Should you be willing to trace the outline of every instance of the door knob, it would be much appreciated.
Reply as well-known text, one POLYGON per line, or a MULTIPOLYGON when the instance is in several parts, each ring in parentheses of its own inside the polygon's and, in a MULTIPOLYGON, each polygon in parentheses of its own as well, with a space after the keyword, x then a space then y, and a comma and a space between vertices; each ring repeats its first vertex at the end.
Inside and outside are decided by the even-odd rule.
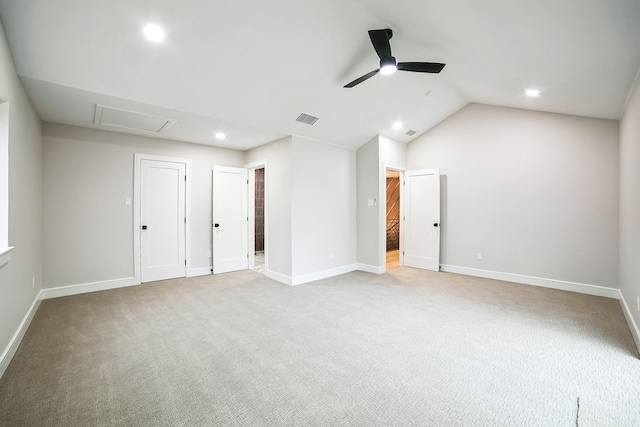
POLYGON ((434 223, 434 227, 438 227, 440 225, 438 223, 434 223))
POLYGON ((142 227, 142 230, 146 230, 147 229, 147 225, 142 225, 141 229, 142 227))
POLYGON ((219 226, 218 222, 217 224, 216 222, 214 225, 215 228, 218 228, 219 226))

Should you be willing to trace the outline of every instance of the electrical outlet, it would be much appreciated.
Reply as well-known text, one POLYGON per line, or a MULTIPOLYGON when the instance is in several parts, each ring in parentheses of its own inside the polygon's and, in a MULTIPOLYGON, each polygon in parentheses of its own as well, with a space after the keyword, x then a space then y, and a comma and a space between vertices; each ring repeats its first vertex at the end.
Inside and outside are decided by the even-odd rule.
POLYGON ((638 296, 637 299, 637 311, 640 312, 640 296, 638 296))
POLYGON ((482 255, 479 251, 477 254, 477 260, 480 261, 482 260, 482 255))
POLYGON ((211 251, 208 251, 207 253, 207 257, 210 258, 212 257, 212 255, 211 251))
POLYGON ((32 276, 32 288, 35 288, 35 276, 32 276))
POLYGON ((334 254, 332 251, 330 254, 330 259, 333 260, 334 258, 334 254))

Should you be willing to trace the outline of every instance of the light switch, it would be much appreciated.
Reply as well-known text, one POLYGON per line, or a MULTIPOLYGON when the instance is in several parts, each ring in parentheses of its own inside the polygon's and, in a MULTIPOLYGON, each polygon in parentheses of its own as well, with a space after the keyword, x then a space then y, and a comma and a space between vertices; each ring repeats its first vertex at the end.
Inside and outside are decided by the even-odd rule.
POLYGON ((125 206, 131 206, 131 198, 127 197, 128 198, 125 198, 124 202, 125 206))
POLYGON ((375 199, 368 199, 367 203, 369 204, 366 204, 370 207, 377 206, 377 200, 375 199))

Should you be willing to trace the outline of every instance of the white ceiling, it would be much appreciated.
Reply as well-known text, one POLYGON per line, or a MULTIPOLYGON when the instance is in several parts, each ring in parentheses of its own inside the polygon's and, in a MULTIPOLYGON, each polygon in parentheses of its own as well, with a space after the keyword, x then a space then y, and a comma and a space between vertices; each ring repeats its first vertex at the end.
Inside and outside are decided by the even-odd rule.
POLYGON ((244 150, 292 134, 353 148, 357 148, 378 134, 407 143, 469 103, 473 102, 618 120, 640 65, 640 0, 449 0, 236 0, 232 1, 178 0, 0 0, 0 13, 19 75, 43 120, 99 128, 93 121, 96 104, 158 115, 178 120, 162 137, 244 150), (392 52, 399 61, 446 62, 442 74, 399 72, 390 76, 379 75, 349 90, 343 85, 379 66, 366 30, 393 27, 392 52), (167 35, 164 43, 154 44, 144 39, 142 28, 148 21, 162 25, 167 35), (302 112, 321 118, 313 127, 294 121, 302 112), (533 99, 524 96, 525 88, 539 88, 541 97, 533 99), (229 135, 223 143, 212 138, 215 131, 229 135), (400 132, 390 129, 396 120, 406 124, 400 132), (413 138, 403 134, 410 129, 417 131, 413 138))

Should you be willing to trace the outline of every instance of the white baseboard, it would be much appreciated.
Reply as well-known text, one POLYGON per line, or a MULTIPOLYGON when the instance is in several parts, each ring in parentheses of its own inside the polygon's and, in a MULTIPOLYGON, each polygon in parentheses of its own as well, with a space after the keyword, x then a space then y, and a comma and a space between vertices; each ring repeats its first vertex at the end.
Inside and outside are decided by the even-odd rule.
POLYGON ((9 365, 19 346, 41 302, 42 296, 42 291, 36 297, 32 304, 12 338, 0 357, 0 378, 1 378, 9 365))
POLYGON ((292 277, 292 286, 298 285, 339 275, 348 273, 357 270, 357 264, 351 264, 318 272, 292 277))
POLYGON ((73 295, 106 290, 138 285, 140 284, 140 281, 134 277, 126 278, 81 284, 50 288, 46 288, 41 290, 42 299, 46 299, 55 298, 73 295))
POLYGON ((619 295, 619 299, 622 310, 626 320, 635 342, 637 348, 640 353, 640 329, 635 321, 631 311, 621 291, 618 289, 619 295))
POLYGON ((188 272, 187 277, 195 277, 199 276, 212 275, 212 270, 211 272, 212 267, 210 265, 209 267, 205 267, 193 269, 190 269, 188 272))
POLYGON ((269 270, 265 270, 264 275, 269 278, 284 284, 291 286, 293 285, 293 281, 292 277, 288 276, 269 270))
POLYGON ((269 278, 290 286, 295 286, 343 274, 358 270, 357 263, 313 273, 293 277, 274 272, 270 270, 265 270, 264 275, 269 278))
POLYGON ((355 265, 357 265, 357 270, 358 270, 375 274, 382 274, 386 272, 386 267, 384 266, 375 266, 364 264, 359 264, 361 263, 355 265))
POLYGON ((556 289, 609 298, 618 299, 620 295, 619 290, 615 288, 564 281, 516 274, 477 269, 473 268, 448 265, 441 265, 441 271, 472 276, 512 282, 529 285, 556 289))

